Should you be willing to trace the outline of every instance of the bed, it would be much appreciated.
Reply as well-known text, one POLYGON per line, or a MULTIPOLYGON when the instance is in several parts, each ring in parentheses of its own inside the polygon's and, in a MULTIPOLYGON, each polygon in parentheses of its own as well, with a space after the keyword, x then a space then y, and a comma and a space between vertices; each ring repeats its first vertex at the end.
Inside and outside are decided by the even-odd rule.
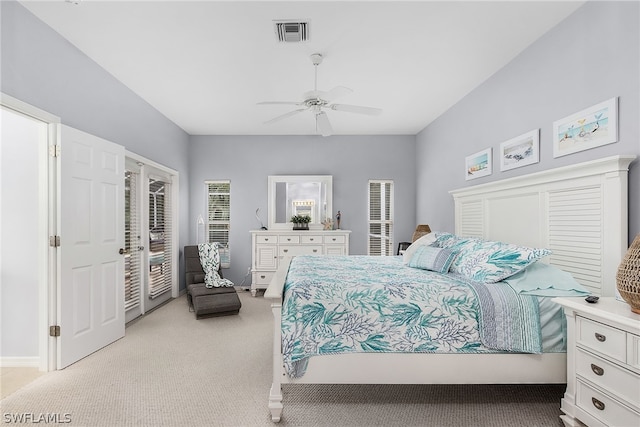
MULTIPOLYGON (((634 156, 615 156, 452 191, 455 207, 455 235, 507 243, 521 247, 550 249, 551 255, 540 253, 535 257, 572 274, 590 293, 611 297, 615 292, 615 272, 627 246, 627 171, 634 156)), ((375 351, 357 352, 349 350, 344 342, 322 342, 340 347, 337 353, 307 357, 297 348, 290 348, 290 330, 303 327, 290 324, 283 330, 295 308, 288 307, 284 291, 290 268, 308 272, 311 266, 295 266, 303 261, 313 263, 313 259, 304 261, 305 257, 292 263, 291 259, 283 260, 264 296, 271 299, 274 318, 273 359, 273 380, 269 396, 269 407, 273 422, 280 421, 283 409, 281 384, 443 384, 566 383, 566 355, 562 352, 523 347, 524 351, 484 348, 484 341, 465 344, 481 351, 465 351, 464 344, 445 344, 427 351, 390 353, 379 351, 387 345, 373 330, 367 346, 375 351), (457 347, 454 352, 445 351, 447 345, 457 347)), ((381 270, 380 277, 391 274, 383 271, 406 269, 398 257, 391 257, 389 270, 381 270)), ((324 260, 331 263, 348 262, 367 265, 366 257, 354 258, 324 260)), ((317 270, 338 272, 339 268, 324 265, 317 270)), ((456 319, 458 326, 464 328, 467 320, 456 319)), ((304 273, 299 275, 299 281, 307 280, 304 273)), ((514 341, 528 342, 531 338, 520 339, 514 341)), ((351 275, 343 272, 342 277, 351 275)))

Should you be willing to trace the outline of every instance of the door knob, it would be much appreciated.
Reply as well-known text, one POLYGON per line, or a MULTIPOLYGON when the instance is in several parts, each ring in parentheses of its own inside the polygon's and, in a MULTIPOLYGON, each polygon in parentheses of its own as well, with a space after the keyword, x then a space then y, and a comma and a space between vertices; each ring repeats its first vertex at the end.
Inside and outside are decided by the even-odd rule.
POLYGON ((120 248, 119 250, 119 254, 122 255, 125 253, 125 249, 124 248, 120 248))

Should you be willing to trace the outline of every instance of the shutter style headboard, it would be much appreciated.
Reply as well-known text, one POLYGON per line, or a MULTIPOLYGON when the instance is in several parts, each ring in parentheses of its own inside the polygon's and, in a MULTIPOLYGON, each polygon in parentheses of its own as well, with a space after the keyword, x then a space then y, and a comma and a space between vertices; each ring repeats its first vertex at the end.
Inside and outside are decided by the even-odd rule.
POLYGON ((628 233, 628 169, 635 156, 624 156, 620 155, 553 169, 451 191, 455 205, 455 234, 463 236, 471 236, 528 246, 549 248, 553 252, 548 262, 570 273, 594 294, 605 296, 615 296, 615 277, 618 266, 627 249, 628 233))

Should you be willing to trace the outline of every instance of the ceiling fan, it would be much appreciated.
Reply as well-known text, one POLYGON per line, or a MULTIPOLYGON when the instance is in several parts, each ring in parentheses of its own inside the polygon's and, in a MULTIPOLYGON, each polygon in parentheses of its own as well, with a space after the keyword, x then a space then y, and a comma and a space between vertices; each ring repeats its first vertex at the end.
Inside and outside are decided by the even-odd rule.
POLYGON ((323 57, 320 53, 311 54, 311 60, 315 69, 315 77, 314 90, 307 92, 303 95, 304 100, 299 102, 293 101, 273 101, 259 102, 258 105, 271 105, 275 104, 286 105, 293 105, 301 107, 267 121, 265 124, 271 124, 305 111, 309 111, 314 114, 316 122, 316 128, 322 136, 329 136, 334 133, 325 110, 345 111, 346 112, 369 115, 377 115, 381 113, 382 109, 353 105, 332 103, 333 100, 353 92, 351 89, 342 86, 338 86, 326 92, 317 90, 317 74, 318 66, 322 63, 323 57))

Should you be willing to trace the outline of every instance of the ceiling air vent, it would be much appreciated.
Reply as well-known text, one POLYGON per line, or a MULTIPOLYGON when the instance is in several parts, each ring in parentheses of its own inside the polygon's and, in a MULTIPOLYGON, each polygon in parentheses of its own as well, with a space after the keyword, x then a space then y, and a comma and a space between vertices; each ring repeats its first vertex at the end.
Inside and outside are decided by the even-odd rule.
POLYGON ((309 36, 309 22, 279 21, 275 21, 275 29, 279 42, 298 42, 307 41, 309 36))

